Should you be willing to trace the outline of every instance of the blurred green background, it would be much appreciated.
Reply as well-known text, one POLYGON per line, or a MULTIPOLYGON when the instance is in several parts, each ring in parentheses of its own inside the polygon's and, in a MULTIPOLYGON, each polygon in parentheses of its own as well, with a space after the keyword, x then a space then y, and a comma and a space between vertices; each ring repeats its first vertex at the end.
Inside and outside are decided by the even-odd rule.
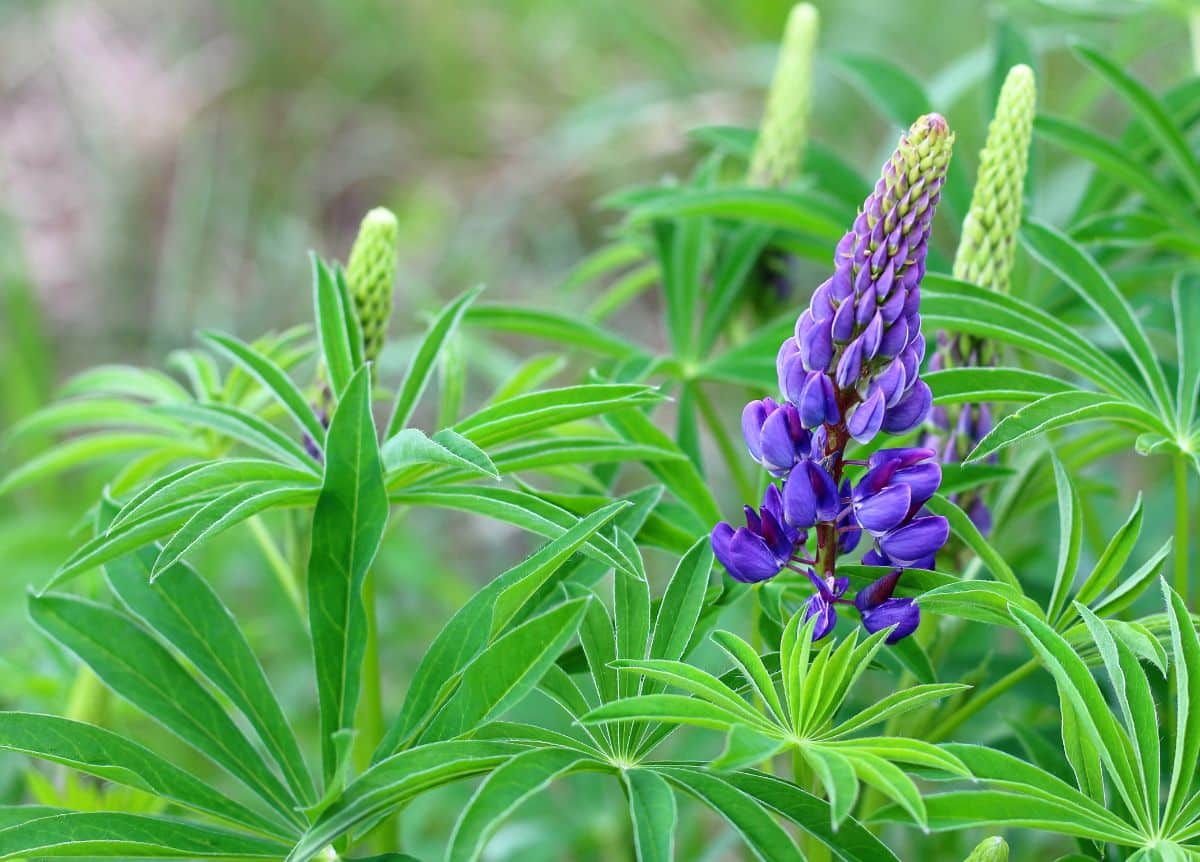
MULTIPOLYGON (((572 264, 597 245, 617 217, 594 202, 617 188, 687 171, 694 158, 686 132, 706 124, 756 125, 788 0, 526 0, 438 2, 431 0, 5 0, 0 12, 0 430, 46 401, 70 374, 100 362, 154 364, 210 326, 248 337, 310 319, 307 249, 344 259, 361 215, 373 205, 389 205, 402 220, 401 270, 385 373, 398 372, 425 313, 474 283, 487 283, 491 298, 566 306, 560 287, 572 264)), ((1083 38, 1123 61, 1158 92, 1191 73, 1191 47, 1178 4, 945 0, 816 0, 822 15, 812 133, 870 177, 894 141, 897 131, 829 60, 840 52, 886 56, 916 75, 958 132, 957 154, 972 177, 994 95, 996 58, 1018 38, 1035 52, 1042 108, 1111 132, 1128 118, 1065 50, 1072 38, 1083 38)), ((24 589, 44 582, 77 542, 85 509, 105 477, 73 474, 67 479, 0 500, 0 705, 62 710, 74 669, 39 638, 24 618, 24 589)), ((384 653, 393 705, 425 644, 473 588, 527 550, 526 541, 495 525, 418 513, 386 545, 384 653)), ((254 547, 238 532, 201 551, 195 561, 240 614, 286 699, 302 710, 312 704, 310 669, 294 657, 302 632, 254 547)), ((1035 142, 1034 165, 1043 174, 1033 208, 1049 221, 1070 211, 1087 168, 1057 167, 1063 155, 1035 142)), ((616 807, 586 806, 575 815, 600 843, 623 815, 616 807)), ((655 297, 648 293, 623 319, 639 338, 656 339, 655 297)), ((18 758, 0 757, 0 800, 19 794, 18 758)), ((436 795, 410 815, 437 836, 436 795)), ((0 472, 24 453, 0 450, 0 472)), ((517 822, 509 844, 525 847, 517 822)), ((951 253, 957 232, 940 239, 951 253)))

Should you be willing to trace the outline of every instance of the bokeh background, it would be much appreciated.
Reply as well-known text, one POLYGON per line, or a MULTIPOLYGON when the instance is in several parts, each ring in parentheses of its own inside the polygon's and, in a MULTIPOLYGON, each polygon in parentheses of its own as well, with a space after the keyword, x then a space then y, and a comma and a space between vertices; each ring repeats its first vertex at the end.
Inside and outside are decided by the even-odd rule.
MULTIPOLYGON (((789 0, 96 0, 4 0, 0 16, 0 430, 46 401, 70 374, 97 363, 156 364, 207 327, 249 337, 310 319, 307 249, 343 259, 363 212, 382 203, 401 218, 401 258, 392 341, 382 360, 385 374, 399 371, 425 314, 473 283, 487 283, 491 298, 562 307, 574 301, 560 289, 573 263, 598 244, 619 217, 595 202, 619 187, 688 171, 696 154, 686 132, 707 123, 756 125, 789 0)), ((1035 50, 1042 107, 1112 132, 1128 119, 1065 49, 1081 37, 1123 61, 1158 92, 1192 70, 1191 47, 1178 5, 1141 3, 816 0, 822 16, 812 133, 870 177, 898 132, 828 59, 844 52, 887 56, 919 77, 958 132, 957 154, 972 175, 994 92, 996 56, 1015 32, 1035 50)), ((0 500, 0 705, 60 711, 70 696, 74 671, 25 621, 23 591, 44 581, 78 541, 84 513, 104 475, 74 475, 0 500)), ((387 545, 385 660, 394 668, 386 698, 395 704, 424 645, 473 588, 527 548, 524 541, 495 526, 432 515, 396 532, 387 545)), ((233 533, 203 550, 198 559, 233 607, 263 611, 240 615, 290 703, 311 705, 309 668, 294 657, 302 633, 253 547, 233 533)), ((1035 167, 1043 176, 1033 207, 1050 221, 1070 210, 1086 168, 1054 164, 1063 155, 1035 142, 1035 167)), ((602 859, 622 810, 616 806, 557 806, 565 831, 596 837, 590 849, 602 859)), ((557 858, 552 838, 521 833, 519 822, 507 839, 531 859, 557 858)), ((0 801, 29 792, 16 757, 0 757, 0 801)), ((655 297, 648 293, 621 324, 652 340, 655 297)), ((438 835, 437 812, 416 810, 410 817, 438 835)), ((0 450, 0 473, 24 453, 0 450)))

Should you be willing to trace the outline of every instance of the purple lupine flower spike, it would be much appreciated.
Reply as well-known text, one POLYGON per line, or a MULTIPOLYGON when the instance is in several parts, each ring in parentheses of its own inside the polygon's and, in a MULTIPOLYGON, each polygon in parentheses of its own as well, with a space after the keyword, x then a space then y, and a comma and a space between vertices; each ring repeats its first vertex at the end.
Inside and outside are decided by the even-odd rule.
POLYGON ((953 136, 941 115, 919 117, 900 142, 850 229, 836 245, 833 275, 818 287, 775 357, 782 403, 769 398, 746 405, 742 427, 751 455, 776 477, 784 478, 782 490, 771 488, 759 512, 747 508, 747 527, 736 529, 719 523, 711 536, 715 554, 736 580, 762 581, 804 563, 816 592, 805 606, 806 619, 816 617, 814 637, 825 637, 837 623, 836 604, 855 605, 868 631, 891 630, 886 641, 892 644, 916 630, 920 615, 915 599, 892 597, 904 567, 933 567, 935 555, 948 538, 948 521, 923 509, 942 481, 936 451, 928 448, 884 449, 872 454, 856 483, 843 474, 848 463, 843 454, 851 440, 866 444, 880 433, 905 434, 920 425, 930 413, 933 395, 919 376, 927 345, 921 331, 920 292, 933 216, 949 162, 953 136), (843 597, 849 580, 837 575, 837 557, 853 551, 865 533, 872 543, 861 562, 893 569, 888 575, 861 591, 853 602, 843 597), (806 557, 809 531, 817 538, 813 558, 806 557))

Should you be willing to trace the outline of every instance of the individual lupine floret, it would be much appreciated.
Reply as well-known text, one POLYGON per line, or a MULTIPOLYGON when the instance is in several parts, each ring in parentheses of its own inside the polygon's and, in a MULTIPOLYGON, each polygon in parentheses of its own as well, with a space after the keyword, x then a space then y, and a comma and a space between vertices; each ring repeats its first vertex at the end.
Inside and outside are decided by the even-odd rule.
POLYGON ((889 644, 914 632, 921 617, 916 600, 893 596, 904 567, 929 567, 950 533, 946 518, 922 511, 942 480, 934 449, 882 449, 866 461, 847 462, 843 455, 851 437, 865 443, 879 432, 904 433, 924 421, 931 407, 931 392, 918 375, 925 350, 918 308, 930 230, 954 139, 944 119, 934 113, 918 119, 903 138, 851 229, 837 246, 834 275, 820 286, 776 356, 777 379, 786 403, 767 398, 749 403, 743 414, 743 431, 752 456, 777 477, 787 473, 781 492, 772 485, 758 513, 746 506, 747 526, 736 530, 726 522, 715 525, 711 538, 715 554, 737 580, 757 583, 788 569, 806 574, 816 589, 806 606, 806 617, 816 617, 814 637, 823 637, 836 625, 838 604, 854 605, 870 631, 890 629, 889 644), (852 599, 843 598, 849 582, 837 573, 837 555, 854 551, 864 531, 873 538, 862 563, 892 569, 852 599), (842 471, 851 462, 868 468, 855 486, 842 471), (809 530, 817 536, 815 559, 805 555, 809 530))
POLYGON ((397 245, 399 230, 397 219, 391 211, 383 207, 378 207, 368 212, 362 222, 348 259, 346 273, 347 283, 363 335, 364 357, 368 362, 377 359, 385 343, 393 302, 393 289, 397 268, 397 245))
POLYGON ((792 7, 781 43, 778 62, 769 91, 749 171, 749 183, 759 186, 778 187, 786 186, 796 178, 807 140, 809 111, 811 102, 813 57, 819 22, 817 8, 807 3, 799 3, 792 7))

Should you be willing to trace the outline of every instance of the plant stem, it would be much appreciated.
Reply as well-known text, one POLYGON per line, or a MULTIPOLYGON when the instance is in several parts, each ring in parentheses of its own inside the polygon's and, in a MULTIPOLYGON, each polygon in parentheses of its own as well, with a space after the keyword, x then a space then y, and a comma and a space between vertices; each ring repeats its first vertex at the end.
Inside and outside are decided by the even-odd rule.
POLYGON ((1188 14, 1188 19, 1192 56, 1193 70, 1194 74, 1200 74, 1200 7, 1193 7, 1188 14))
POLYGON ((1041 666, 1037 659, 1031 659, 1008 674, 969 700, 960 708, 945 719, 924 736, 926 741, 935 743, 944 739, 962 724, 1009 690, 1029 676, 1041 666))
MULTIPOLYGON (((369 570, 363 584, 362 597, 367 623, 367 636, 362 665, 362 685, 355 723, 357 731, 353 758, 356 771, 360 774, 370 767, 374 751, 384 734, 384 723, 381 690, 381 668, 376 605, 375 572, 369 570)), ((383 852, 396 848, 388 845, 387 829, 377 829, 368 834, 362 843, 368 849, 383 852)))
MULTIPOLYGON (((1173 458, 1175 503, 1174 548, 1174 586, 1186 605, 1190 607, 1189 584, 1188 572, 1189 568, 1189 518, 1188 467, 1186 456, 1179 454, 1173 458)), ((1193 23, 1197 19, 1193 13, 1193 23)))
MULTIPOLYGON (((791 751, 792 775, 794 784, 818 797, 823 795, 821 789, 817 784, 815 775, 805 759, 800 748, 797 744, 791 751)), ((798 842, 808 862, 829 862, 831 855, 827 846, 807 832, 802 832, 798 842)))
POLYGON ((248 524, 268 563, 301 619, 305 620, 306 614, 305 603, 293 569, 274 541, 259 515, 248 518, 248 524))
POLYGON ((745 500, 753 501, 758 495, 754 484, 746 472, 743 462, 743 452, 734 443, 722 424, 719 416, 707 394, 703 390, 697 383, 692 389, 697 407, 716 444, 740 494, 745 500))

